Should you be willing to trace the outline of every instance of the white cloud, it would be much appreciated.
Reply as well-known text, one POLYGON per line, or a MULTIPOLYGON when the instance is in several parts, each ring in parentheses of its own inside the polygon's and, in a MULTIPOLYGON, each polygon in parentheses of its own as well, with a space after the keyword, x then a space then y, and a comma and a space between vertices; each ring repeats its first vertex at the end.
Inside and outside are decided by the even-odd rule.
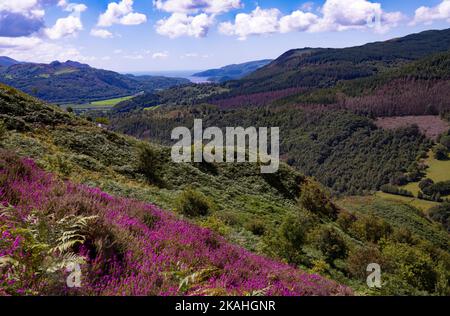
POLYGON ((441 3, 434 7, 429 7, 423 6, 419 8, 415 11, 415 16, 412 22, 413 26, 414 25, 422 23, 426 24, 430 24, 434 21, 439 20, 446 20, 450 22, 450 0, 443 0, 441 3))
POLYGON ((279 22, 279 29, 281 33, 286 33, 294 31, 307 31, 312 26, 319 22, 319 17, 316 15, 309 12, 305 12, 298 10, 293 12, 289 15, 282 17, 279 22))
POLYGON ((327 0, 322 9, 323 18, 310 30, 315 32, 330 31, 342 31, 354 29, 364 29, 370 27, 379 32, 385 31, 397 25, 404 17, 400 12, 396 12, 388 13, 382 10, 381 4, 364 0, 327 0))
POLYGON ((95 37, 104 38, 102 39, 112 38, 113 36, 113 34, 107 30, 103 29, 92 29, 90 33, 90 35, 94 36, 95 37))
POLYGON ((58 19, 53 27, 44 29, 44 32, 47 37, 53 40, 56 40, 65 37, 69 36, 74 35, 79 31, 83 30, 83 26, 81 21, 79 17, 71 16, 66 17, 58 19))
POLYGON ((133 0, 123 0, 119 3, 113 2, 108 4, 107 10, 99 16, 97 26, 102 27, 108 27, 114 24, 131 25, 137 25, 147 22, 147 17, 143 14, 134 12, 133 7, 133 0))
POLYGON ((15 1, 7 0, 0 0, 0 11, 2 11, 19 14, 26 16, 30 18, 41 18, 45 15, 45 11, 41 7, 40 1, 36 0, 13 0, 15 1))
POLYGON ((321 9, 319 14, 315 14, 310 12, 304 12, 312 9, 310 3, 306 3, 303 7, 305 11, 297 10, 288 15, 283 16, 279 10, 275 8, 269 9, 262 9, 258 7, 250 13, 240 13, 236 15, 234 22, 225 22, 220 24, 219 31, 225 35, 236 36, 241 40, 245 40, 252 35, 259 35, 277 33, 286 33, 295 31, 306 32, 319 32, 342 31, 354 29, 372 29, 376 32, 386 32, 391 28, 397 26, 405 17, 401 12, 385 12, 382 8, 380 3, 371 2, 366 0, 327 0, 321 9))
POLYGON ((153 3, 157 9, 172 13, 178 13, 195 14, 201 12, 212 14, 219 14, 223 13, 228 12, 234 9, 238 9, 242 7, 242 4, 240 0, 154 0, 153 3))
POLYGON ((152 55, 152 59, 167 59, 169 56, 168 52, 156 52, 158 53, 153 53, 152 55))
POLYGON ((281 12, 277 9, 268 9, 266 10, 258 7, 249 14, 243 13, 236 14, 235 23, 227 22, 221 23, 219 27, 220 32, 226 35, 236 35, 240 40, 244 40, 251 35, 257 35, 275 33, 279 31, 279 17, 281 16, 281 12))
POLYGON ((0 49, 11 49, 24 50, 31 49, 41 43, 42 43, 42 39, 35 37, 0 37, 0 49))
POLYGON ((83 30, 83 25, 80 17, 81 13, 87 10, 87 6, 83 4, 75 3, 69 3, 64 0, 58 2, 58 6, 63 7, 64 11, 71 12, 71 14, 64 18, 59 18, 52 27, 44 29, 44 33, 49 39, 56 40, 64 37, 71 36, 75 36, 79 31, 83 30))
POLYGON ((184 13, 173 13, 169 18, 163 19, 157 22, 157 26, 156 27, 158 34, 170 37, 171 38, 176 38, 182 36, 189 36, 199 38, 206 36, 210 28, 214 22, 214 18, 204 13, 194 16, 189 16, 184 13))

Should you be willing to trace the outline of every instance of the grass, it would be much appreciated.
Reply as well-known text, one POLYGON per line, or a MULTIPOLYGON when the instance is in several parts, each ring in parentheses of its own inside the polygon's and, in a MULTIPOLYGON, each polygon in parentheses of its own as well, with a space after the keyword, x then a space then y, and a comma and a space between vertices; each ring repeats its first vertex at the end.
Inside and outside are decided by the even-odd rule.
POLYGON ((393 226, 398 228, 405 227, 409 229, 413 233, 435 244, 439 245, 445 249, 448 247, 448 236, 447 232, 437 225, 431 225, 429 219, 419 210, 412 205, 406 204, 401 201, 383 197, 385 196, 377 196, 355 197, 347 197, 339 199, 336 203, 341 207, 353 212, 359 212, 367 214, 373 214, 382 217, 393 226))
MULTIPOLYGON (((434 153, 430 152, 427 159, 426 158, 425 163, 428 167, 425 178, 431 178, 435 183, 438 182, 446 181, 450 180, 450 160, 442 161, 435 159, 433 154, 434 153)), ((415 183, 410 183, 402 187, 402 188, 412 192, 416 197, 420 191, 419 186, 419 182, 413 182, 415 183)))
POLYGON ((96 106, 107 107, 105 106, 112 107, 118 104, 119 103, 130 99, 134 97, 132 96, 125 96, 127 97, 116 98, 99 101, 91 102, 90 105, 96 106))
POLYGON ((430 201, 423 200, 413 197, 408 197, 397 195, 390 194, 382 192, 376 192, 375 196, 386 200, 395 201, 404 203, 419 209, 425 212, 429 210, 431 208, 437 205, 439 205, 439 203, 430 201))

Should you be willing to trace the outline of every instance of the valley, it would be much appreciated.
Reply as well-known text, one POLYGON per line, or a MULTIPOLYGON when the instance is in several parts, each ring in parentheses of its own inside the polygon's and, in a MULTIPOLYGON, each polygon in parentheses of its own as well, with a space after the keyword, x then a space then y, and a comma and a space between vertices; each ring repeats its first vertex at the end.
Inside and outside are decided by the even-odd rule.
MULTIPOLYGON (((275 60, 239 65, 238 77, 228 77, 234 68, 227 67, 200 75, 217 79, 199 85, 180 78, 124 75, 71 61, 46 64, 20 63, 8 57, 0 60, 0 189, 0 295, 163 296, 350 296, 450 296, 449 212, 450 208, 450 29, 413 34, 402 38, 341 49, 307 48, 288 51, 275 60), (171 158, 172 130, 181 126, 191 131, 199 118, 205 127, 217 127, 220 132, 231 126, 279 127, 281 163, 277 173, 261 174, 262 160, 252 163, 190 162, 176 163, 171 158), (85 286, 69 290, 62 281, 68 263, 80 265, 87 276, 85 286), (367 286, 366 266, 375 262, 383 266, 383 287, 374 289, 367 286)), ((223 155, 243 149, 231 147, 223 155)))

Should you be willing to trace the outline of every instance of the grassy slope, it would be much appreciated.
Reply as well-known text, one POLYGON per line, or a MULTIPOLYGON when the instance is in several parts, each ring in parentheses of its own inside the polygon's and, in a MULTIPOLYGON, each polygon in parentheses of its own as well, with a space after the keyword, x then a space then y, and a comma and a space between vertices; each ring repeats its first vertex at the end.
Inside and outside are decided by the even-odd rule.
POLYGON ((372 197, 348 197, 340 199, 337 204, 352 212, 361 212, 367 214, 373 214, 381 217, 387 220, 392 225, 396 227, 406 227, 418 235, 444 247, 448 247, 448 234, 436 224, 431 224, 430 220, 425 217, 421 212, 412 206, 403 203, 399 201, 395 201, 378 197, 372 197))
MULTIPOLYGON (((390 200, 402 202, 418 208, 426 212, 426 211, 435 206, 439 205, 439 203, 435 202, 418 199, 417 196, 420 190, 419 187, 419 182, 413 182, 406 185, 401 188, 413 193, 415 197, 414 198, 395 195, 382 192, 378 192, 375 194, 379 197, 390 200)), ((446 181, 450 180, 450 160, 442 161, 435 159, 431 151, 428 156, 429 156, 424 162, 428 167, 426 174, 424 178, 429 178, 436 182, 446 181)))
POLYGON ((121 102, 131 99, 134 96, 128 96, 126 97, 110 99, 99 101, 91 102, 90 105, 99 106, 105 106, 112 107, 116 105, 121 102))

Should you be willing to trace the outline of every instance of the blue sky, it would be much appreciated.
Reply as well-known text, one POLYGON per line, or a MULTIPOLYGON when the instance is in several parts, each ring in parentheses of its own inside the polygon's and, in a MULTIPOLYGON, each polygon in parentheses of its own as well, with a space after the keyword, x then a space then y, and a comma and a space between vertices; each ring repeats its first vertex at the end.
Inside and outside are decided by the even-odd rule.
POLYGON ((258 59, 275 58, 289 49, 305 47, 347 47, 392 38, 428 29, 450 28, 450 0, 409 0, 395 1, 347 0, 285 1, 263 0, 256 1, 240 0, 43 0, 0 0, 0 54, 27 61, 46 62, 71 59, 87 63, 97 67, 124 72, 175 70, 199 70, 258 59))

